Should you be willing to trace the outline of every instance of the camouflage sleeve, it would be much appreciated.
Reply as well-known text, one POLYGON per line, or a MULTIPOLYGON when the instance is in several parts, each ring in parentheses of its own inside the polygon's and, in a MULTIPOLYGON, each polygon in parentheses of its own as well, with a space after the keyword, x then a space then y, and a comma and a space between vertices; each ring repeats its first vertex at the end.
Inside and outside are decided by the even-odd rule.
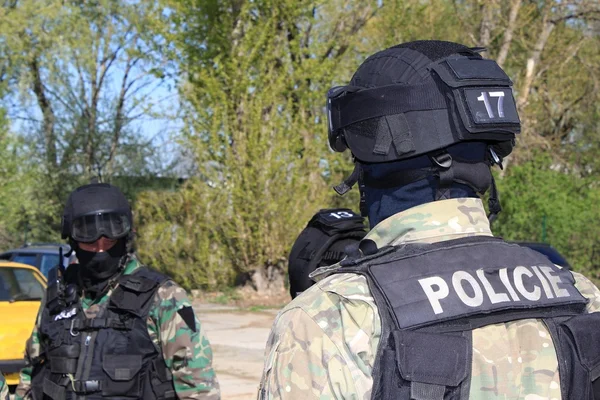
POLYGON ((19 400, 30 399, 31 379, 32 379, 33 363, 36 362, 42 353, 42 349, 39 334, 39 327, 41 322, 42 312, 45 306, 45 295, 40 304, 40 307, 32 333, 26 344, 25 357, 27 364, 20 372, 20 380, 15 393, 15 400, 19 400))
POLYGON ((167 366, 172 371, 175 389, 179 399, 210 400, 220 400, 220 392, 217 379, 212 367, 212 351, 209 342, 201 325, 194 312, 190 301, 185 290, 173 282, 169 280, 159 288, 155 299, 155 303, 149 314, 148 328, 151 336, 161 350, 167 366))
POLYGON ((9 400, 9 394, 8 387, 5 382, 3 375, 0 372, 0 400, 9 400))
POLYGON ((301 309, 295 308, 281 314, 275 322, 268 340, 265 355, 265 364, 258 394, 258 400, 275 399, 318 399, 322 400, 341 399, 363 399, 362 394, 370 393, 369 389, 358 387, 360 383, 353 378, 352 369, 354 362, 347 356, 346 352, 340 350, 325 332, 323 328, 301 309))
POLYGON ((589 313, 596 312, 600 311, 600 290, 587 278, 581 274, 576 272, 572 272, 575 279, 575 285, 582 295, 586 297, 589 301, 587 305, 587 312, 589 313))

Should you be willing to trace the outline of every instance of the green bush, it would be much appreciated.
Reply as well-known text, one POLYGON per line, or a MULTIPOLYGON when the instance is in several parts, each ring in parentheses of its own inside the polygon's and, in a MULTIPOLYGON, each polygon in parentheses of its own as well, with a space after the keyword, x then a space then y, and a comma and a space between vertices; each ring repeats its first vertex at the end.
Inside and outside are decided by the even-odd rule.
POLYGON ((529 162, 510 168, 504 178, 497 180, 503 210, 493 228, 495 234, 511 240, 534 241, 545 241, 561 252, 575 269, 594 279, 600 279, 600 210, 598 206, 600 199, 600 190, 592 178, 582 178, 575 174, 562 172, 560 165, 554 164, 548 155, 538 155, 529 162))

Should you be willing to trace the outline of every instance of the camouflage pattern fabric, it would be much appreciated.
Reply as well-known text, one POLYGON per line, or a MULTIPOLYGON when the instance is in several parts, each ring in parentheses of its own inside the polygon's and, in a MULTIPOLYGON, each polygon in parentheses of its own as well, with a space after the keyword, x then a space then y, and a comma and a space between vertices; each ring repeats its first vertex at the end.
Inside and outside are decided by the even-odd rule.
POLYGON ((9 400, 9 393, 8 386, 5 381, 4 377, 0 372, 0 400, 9 400))
MULTIPOLYGON (((157 348, 161 350, 167 366, 172 373, 176 392, 179 399, 200 400, 220 400, 220 391, 218 382, 212 367, 212 351, 208 340, 202 326, 195 316, 196 332, 190 328, 177 311, 185 307, 191 307, 191 303, 185 290, 172 281, 166 281, 158 290, 147 321, 149 335, 157 348)), ((111 294, 114 289, 110 289, 103 297, 93 300, 85 296, 80 300, 87 318, 94 318, 103 307, 107 306, 111 294)), ((16 393, 16 400, 29 399, 29 393, 32 369, 29 365, 20 372, 20 381, 16 393)), ((40 314, 26 347, 26 357, 30 362, 40 355, 40 343, 38 333, 40 314)), ((126 266, 124 274, 130 274, 142 265, 134 258, 126 266)))
MULTIPOLYGON (((328 275, 336 266, 320 268, 312 274, 318 282, 289 304, 277 315, 268 341, 265 356, 265 364, 258 399, 371 399, 372 370, 381 334, 381 324, 377 308, 365 278, 354 273, 328 275)), ((469 400, 499 399, 508 400, 557 400, 561 398, 556 353, 549 333, 541 320, 527 319, 487 326, 473 331, 473 354, 469 400)), ((415 207, 386 219, 376 226, 365 238, 372 240, 380 247, 418 241, 431 243, 473 235, 492 236, 483 205, 479 199, 467 198, 438 201, 415 207)), ((577 289, 590 300, 587 307, 590 313, 600 310, 600 292, 588 279, 574 272, 577 289)))

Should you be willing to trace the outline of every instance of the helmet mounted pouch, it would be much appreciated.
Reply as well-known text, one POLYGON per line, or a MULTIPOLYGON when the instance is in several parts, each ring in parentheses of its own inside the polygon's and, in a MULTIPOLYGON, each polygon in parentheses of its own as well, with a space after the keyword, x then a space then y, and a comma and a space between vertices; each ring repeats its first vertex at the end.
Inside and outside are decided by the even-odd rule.
POLYGON ((458 130, 461 140, 508 140, 520 131, 520 122, 512 90, 512 82, 495 61, 486 59, 457 58, 443 59, 430 67, 448 88, 451 92, 462 123, 458 130))

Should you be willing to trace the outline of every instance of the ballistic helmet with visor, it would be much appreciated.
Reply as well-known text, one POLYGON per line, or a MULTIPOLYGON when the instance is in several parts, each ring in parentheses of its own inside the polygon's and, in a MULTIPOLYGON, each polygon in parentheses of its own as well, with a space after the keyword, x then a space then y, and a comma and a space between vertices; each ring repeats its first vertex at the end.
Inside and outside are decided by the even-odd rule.
POLYGON ((110 239, 119 239, 127 236, 132 231, 132 213, 129 203, 123 194, 117 187, 104 183, 95 183, 79 187, 70 194, 65 207, 62 220, 62 238, 69 237, 78 242, 93 242, 104 236, 110 239))

